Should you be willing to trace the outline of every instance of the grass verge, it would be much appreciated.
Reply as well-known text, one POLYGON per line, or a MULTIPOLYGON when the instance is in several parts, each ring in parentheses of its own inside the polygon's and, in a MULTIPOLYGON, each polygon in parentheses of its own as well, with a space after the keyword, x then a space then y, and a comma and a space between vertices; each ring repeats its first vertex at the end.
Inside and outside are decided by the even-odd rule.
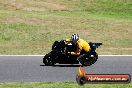
POLYGON ((128 84, 86 84, 83 86, 78 85, 77 83, 69 82, 25 82, 21 83, 17 82, 19 83, 0 83, 0 88, 59 88, 57 87, 62 88, 132 88, 132 83, 128 84))
POLYGON ((27 0, 26 1, 20 0, 10 0, 4 1, 6 0, 1 0, 0 3, 0 54, 35 54, 45 54, 49 52, 51 48, 52 43, 56 40, 59 40, 64 39, 68 37, 73 33, 77 33, 81 36, 80 37, 88 41, 89 42, 102 42, 103 44, 102 48, 98 49, 99 54, 132 54, 132 29, 131 31, 132 25, 132 15, 131 0, 116 0, 118 1, 112 0, 67 0, 27 0))
POLYGON ((20 83, 18 82, 16 83, 0 83, 0 88, 131 88, 132 87, 132 83, 128 84, 86 84, 83 86, 78 85, 77 83, 69 82, 44 82, 46 83, 40 82, 24 82, 20 83))

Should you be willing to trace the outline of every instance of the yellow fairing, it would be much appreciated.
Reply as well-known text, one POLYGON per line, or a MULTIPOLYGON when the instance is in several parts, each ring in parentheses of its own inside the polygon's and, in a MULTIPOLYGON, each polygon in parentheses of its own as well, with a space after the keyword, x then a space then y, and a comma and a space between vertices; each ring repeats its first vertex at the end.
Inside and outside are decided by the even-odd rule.
POLYGON ((81 50, 83 50, 87 52, 90 51, 90 47, 88 43, 84 40, 82 39, 80 39, 77 41, 78 47, 77 51, 73 52, 70 53, 73 55, 80 55, 81 50))

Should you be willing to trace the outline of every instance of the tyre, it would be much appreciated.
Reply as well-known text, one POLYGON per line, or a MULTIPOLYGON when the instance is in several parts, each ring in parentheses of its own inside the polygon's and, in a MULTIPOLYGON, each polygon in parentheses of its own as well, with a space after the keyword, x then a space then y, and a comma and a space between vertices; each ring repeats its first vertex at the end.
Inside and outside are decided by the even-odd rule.
POLYGON ((54 60, 54 58, 52 54, 53 53, 49 53, 45 55, 43 59, 43 63, 47 66, 51 66, 55 65, 54 60))
POLYGON ((83 76, 81 76, 77 75, 76 78, 77 83, 80 85, 84 85, 86 82, 87 81, 85 77, 83 76))
POLYGON ((81 58, 80 62, 82 65, 83 66, 90 66, 96 62, 98 58, 98 54, 95 52, 89 56, 86 55, 81 58))

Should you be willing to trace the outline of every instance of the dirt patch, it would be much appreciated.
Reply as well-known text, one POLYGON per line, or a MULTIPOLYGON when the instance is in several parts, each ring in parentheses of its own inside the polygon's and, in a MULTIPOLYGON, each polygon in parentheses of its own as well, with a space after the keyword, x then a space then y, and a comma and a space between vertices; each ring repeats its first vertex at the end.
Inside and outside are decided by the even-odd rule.
POLYGON ((32 11, 46 11, 46 9, 44 8, 40 8, 30 7, 26 7, 21 10, 32 11))
POLYGON ((42 9, 43 8, 45 10, 64 10, 65 8, 65 6, 63 5, 57 4, 59 3, 55 3, 51 2, 53 3, 49 2, 39 1, 40 2, 33 1, 29 3, 31 4, 30 5, 36 6, 37 9, 38 7, 38 6, 42 9))
POLYGON ((53 10, 57 10, 62 11, 60 10, 65 10, 65 6, 61 4, 52 2, 39 1, 25 0, 18 0, 20 1, 14 0, 8 0, 6 1, 2 0, 1 2, 0 0, 0 5, 4 7, 2 8, 15 10, 20 10, 35 11, 42 11, 53 10))
POLYGON ((131 52, 132 48, 114 48, 110 47, 112 48, 106 48, 104 49, 113 50, 130 50, 131 52))
POLYGON ((17 16, 19 17, 15 16, 17 17, 9 17, 5 18, 2 22, 15 23, 22 23, 34 25, 42 25, 48 23, 48 21, 43 19, 34 18, 30 17, 21 17, 17 16))

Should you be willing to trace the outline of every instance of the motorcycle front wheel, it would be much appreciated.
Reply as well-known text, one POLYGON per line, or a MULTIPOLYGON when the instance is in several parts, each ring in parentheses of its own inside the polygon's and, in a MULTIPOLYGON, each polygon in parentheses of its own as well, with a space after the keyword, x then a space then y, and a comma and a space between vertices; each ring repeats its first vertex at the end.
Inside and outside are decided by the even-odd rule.
POLYGON ((43 59, 43 64, 44 62, 45 66, 54 66, 55 65, 54 58, 52 54, 53 53, 49 53, 45 55, 43 59))

